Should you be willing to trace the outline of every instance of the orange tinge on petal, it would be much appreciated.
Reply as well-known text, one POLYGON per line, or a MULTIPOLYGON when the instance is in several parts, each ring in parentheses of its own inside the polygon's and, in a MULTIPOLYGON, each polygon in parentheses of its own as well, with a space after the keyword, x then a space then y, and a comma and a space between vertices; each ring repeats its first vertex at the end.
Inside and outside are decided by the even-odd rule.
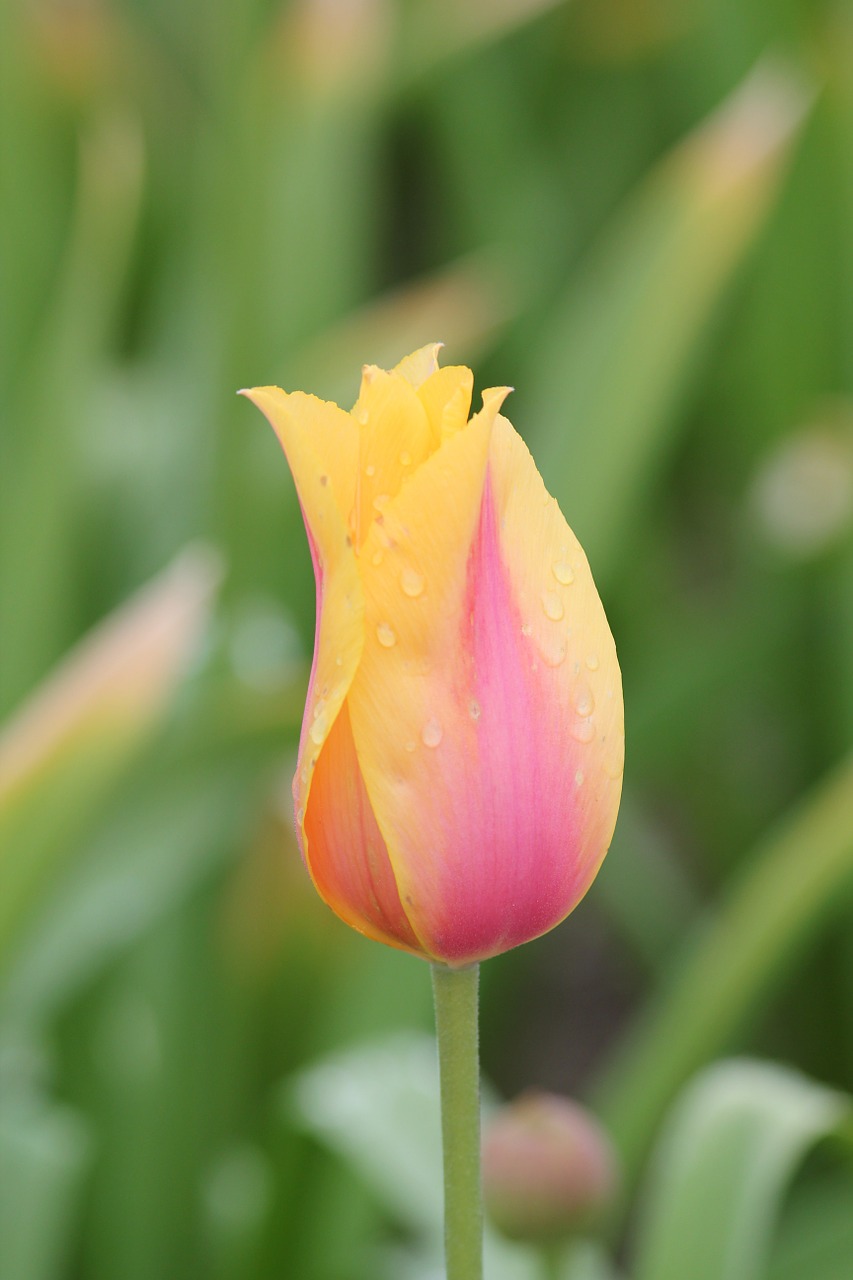
POLYGON ((320 894, 343 919, 372 938, 454 965, 474 962, 529 940, 563 920, 585 893, 608 847, 618 809, 624 745, 621 682, 614 644, 583 552, 543 483, 523 442, 499 411, 507 389, 486 391, 482 410, 468 422, 473 376, 465 367, 438 368, 436 345, 412 354, 390 373, 367 365, 352 415, 308 396, 266 388, 247 393, 269 417, 285 449, 305 517, 317 580, 317 638, 294 790, 302 852, 320 894))

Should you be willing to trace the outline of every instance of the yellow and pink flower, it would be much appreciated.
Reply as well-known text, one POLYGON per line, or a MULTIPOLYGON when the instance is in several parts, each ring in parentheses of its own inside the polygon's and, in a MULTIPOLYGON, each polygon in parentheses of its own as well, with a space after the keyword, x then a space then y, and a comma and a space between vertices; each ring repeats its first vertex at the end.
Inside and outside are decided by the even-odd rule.
POLYGON ((320 894, 343 920, 374 939, 452 966, 474 963, 536 937, 560 922, 586 893, 610 843, 620 797, 624 743, 621 680, 613 641, 584 553, 543 484, 525 444, 500 412, 507 388, 485 391, 481 410, 468 420, 474 376, 464 367, 438 368, 436 345, 410 355, 393 372, 365 366, 358 402, 351 413, 313 396, 267 387, 246 392, 275 428, 293 474, 311 546, 317 589, 316 643, 294 787, 298 836, 306 864, 320 894))

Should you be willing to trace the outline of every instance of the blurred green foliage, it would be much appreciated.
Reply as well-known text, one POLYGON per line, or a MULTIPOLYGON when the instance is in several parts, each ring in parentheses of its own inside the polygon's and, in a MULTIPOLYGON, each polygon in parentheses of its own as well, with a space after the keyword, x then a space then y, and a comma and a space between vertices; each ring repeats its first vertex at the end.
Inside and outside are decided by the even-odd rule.
MULTIPOLYGON (((616 634, 625 676, 628 742, 625 803, 613 849, 588 900, 557 934, 489 964, 484 975, 484 1068, 504 1091, 535 1083, 586 1095, 601 1110, 626 1161, 625 1197, 610 1227, 616 1242, 639 1212, 648 1221, 623 1254, 645 1280, 688 1275, 684 1241, 716 1241, 702 1277, 840 1280, 849 1262, 850 1157, 806 1159, 785 1208, 785 1188, 810 1144, 836 1128, 853 1075, 853 21, 844 0, 352 0, 5 0, 0 6, 0 830, 0 1269, 3 1280, 257 1280, 427 1276, 435 1263, 436 1223, 413 1164, 426 1113, 417 1046, 389 1059, 405 1123, 371 1129, 362 1053, 391 1030, 430 1028, 429 982, 422 964, 352 936, 315 898, 298 863, 287 796, 313 635, 313 580, 292 486, 272 435, 234 391, 270 381, 352 401, 363 361, 385 364, 436 338, 484 384, 516 385, 509 411, 588 552, 616 634), (730 1051, 781 1059, 824 1086, 769 1065, 700 1076, 657 1134, 688 1076, 730 1051), (633 1195, 653 1146, 659 1172, 638 1212, 633 1195), (315 1073, 320 1072, 336 1103, 317 1118, 315 1073), (218 596, 210 553, 183 550, 201 539, 225 568, 218 596)), ((566 1260, 566 1277, 614 1275, 600 1242, 566 1260)), ((536 1274, 532 1260, 492 1242, 493 1277, 536 1274)))

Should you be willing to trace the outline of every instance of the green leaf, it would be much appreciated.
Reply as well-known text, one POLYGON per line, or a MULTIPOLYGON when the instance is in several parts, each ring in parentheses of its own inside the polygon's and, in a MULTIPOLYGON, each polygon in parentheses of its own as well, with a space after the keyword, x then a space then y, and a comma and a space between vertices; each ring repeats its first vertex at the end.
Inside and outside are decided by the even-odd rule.
MULTIPOLYGON (((443 1216, 441 1130, 437 1052, 433 1038, 412 1033, 374 1042, 331 1056, 285 1084, 281 1095, 282 1117, 318 1138, 356 1170, 391 1214, 419 1237, 425 1261, 437 1263, 442 1253, 443 1216)), ((535 1280, 538 1262, 529 1250, 509 1244, 487 1229, 485 1244, 486 1272, 492 1280, 535 1280)), ((421 1274, 415 1265, 410 1274, 421 1274)))
POLYGON ((853 757, 849 759, 783 820, 748 860, 746 869, 710 920, 700 926, 666 986, 644 1014, 603 1083, 598 1100, 604 1122, 618 1144, 629 1171, 635 1169, 669 1100, 688 1076, 722 1050, 833 911, 841 909, 853 891, 853 757))
POLYGON ((656 473, 676 423, 676 411, 695 367, 710 321, 726 289, 773 206, 783 166, 811 99, 790 68, 762 63, 721 107, 658 165, 591 256, 537 348, 524 384, 538 389, 527 419, 540 468, 600 574, 613 568, 631 522, 656 473))
POLYGON ((0 905, 0 969, 28 916, 76 847, 75 841, 112 792, 128 766, 164 716, 208 618, 210 599, 218 574, 210 555, 195 551, 186 554, 85 638, 7 725, 0 739, 0 866, 4 885, 0 905))
POLYGON ((788 1070, 769 1064, 737 1060, 712 1066, 688 1087, 672 1112, 655 1155, 644 1216, 640 1228, 636 1280, 756 1280, 762 1276, 770 1241, 786 1186, 798 1164, 816 1141, 834 1132, 849 1113, 848 1099, 788 1070))
POLYGON ((11 1280, 55 1280, 62 1275, 82 1181, 89 1167, 90 1145, 88 1130, 80 1117, 69 1108, 51 1102, 36 1090, 12 1087, 4 1087, 0 1115, 0 1273, 11 1280))

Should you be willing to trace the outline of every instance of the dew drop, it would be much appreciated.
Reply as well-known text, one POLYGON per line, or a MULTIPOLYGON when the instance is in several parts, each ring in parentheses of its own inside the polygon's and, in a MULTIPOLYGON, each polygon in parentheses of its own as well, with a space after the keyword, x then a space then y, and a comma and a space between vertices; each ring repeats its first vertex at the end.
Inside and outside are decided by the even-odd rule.
POLYGON ((412 460, 411 456, 407 451, 403 451, 399 456, 399 460, 401 465, 405 467, 411 465, 412 460))
POLYGON ((312 741, 318 745, 322 744, 328 732, 329 726, 329 722, 328 715, 325 710, 321 710, 316 715, 309 734, 312 741))
POLYGON ((521 632, 525 637, 529 637, 532 633, 532 626, 528 623, 522 625, 521 632))
POLYGON ((542 655, 548 666, 555 668, 561 665, 567 656, 567 644, 563 642, 550 647, 545 646, 542 650, 542 655))
POLYGON ((340 654, 336 656, 335 661, 336 666, 342 667, 343 663, 343 658, 340 654))
POLYGON ((579 787, 583 784, 584 780, 584 775, 583 771, 579 770, 575 773, 574 781, 575 779, 575 784, 579 787))
POLYGON ((381 550, 376 550, 371 557, 371 561, 374 566, 379 566, 382 562, 383 558, 383 554, 381 550))
POLYGON ((424 579, 422 575, 412 568, 408 567, 403 570, 401 577, 401 586, 404 593, 411 598, 416 598, 423 594, 424 588, 424 579))
POLYGON ((431 717, 424 725, 421 734, 422 740, 427 747, 434 748, 440 744, 443 736, 443 730, 441 725, 435 717, 431 717))
POLYGON ((303 807, 299 807, 296 811, 296 814, 295 814, 297 826, 301 827, 304 820, 305 812, 303 807))
POLYGON ((592 693, 586 685, 581 685, 577 692, 577 696, 575 704, 576 711, 579 716, 585 718, 590 716, 594 709, 594 699, 592 693))
POLYGON ((558 621, 564 617, 564 611, 562 601, 559 594, 555 591, 549 590, 545 590, 542 596, 542 607, 546 617, 553 621, 558 621))
POLYGON ((365 468, 365 472, 368 477, 373 477, 376 473, 376 466, 373 464, 368 464, 365 468))
POLYGON ((595 654, 589 654, 585 661, 587 669, 591 671, 596 671, 600 665, 598 656, 595 654))
POLYGON ((562 560, 555 562, 552 566, 552 572, 556 580, 563 585, 570 585, 574 580, 574 573, 571 566, 568 562, 562 560))
POLYGON ((416 742, 412 740, 408 740, 405 745, 405 750, 409 753, 413 753, 416 749, 416 742))
POLYGON ((396 643, 397 637, 394 631, 388 623, 384 622, 377 625, 376 632, 377 638, 380 644, 386 648, 392 648, 396 643))
POLYGON ((391 498, 389 494, 385 494, 383 493, 376 496, 373 501, 373 506, 379 511, 384 510, 390 502, 391 498))
POLYGON ((469 703, 469 713, 472 719, 475 721, 479 720, 481 713, 481 707, 479 703, 476 699, 472 699, 469 703))
POLYGON ((592 717, 578 721, 572 728, 572 736, 578 741, 582 743, 587 743, 592 741, 595 735, 594 724, 593 726, 592 717))

